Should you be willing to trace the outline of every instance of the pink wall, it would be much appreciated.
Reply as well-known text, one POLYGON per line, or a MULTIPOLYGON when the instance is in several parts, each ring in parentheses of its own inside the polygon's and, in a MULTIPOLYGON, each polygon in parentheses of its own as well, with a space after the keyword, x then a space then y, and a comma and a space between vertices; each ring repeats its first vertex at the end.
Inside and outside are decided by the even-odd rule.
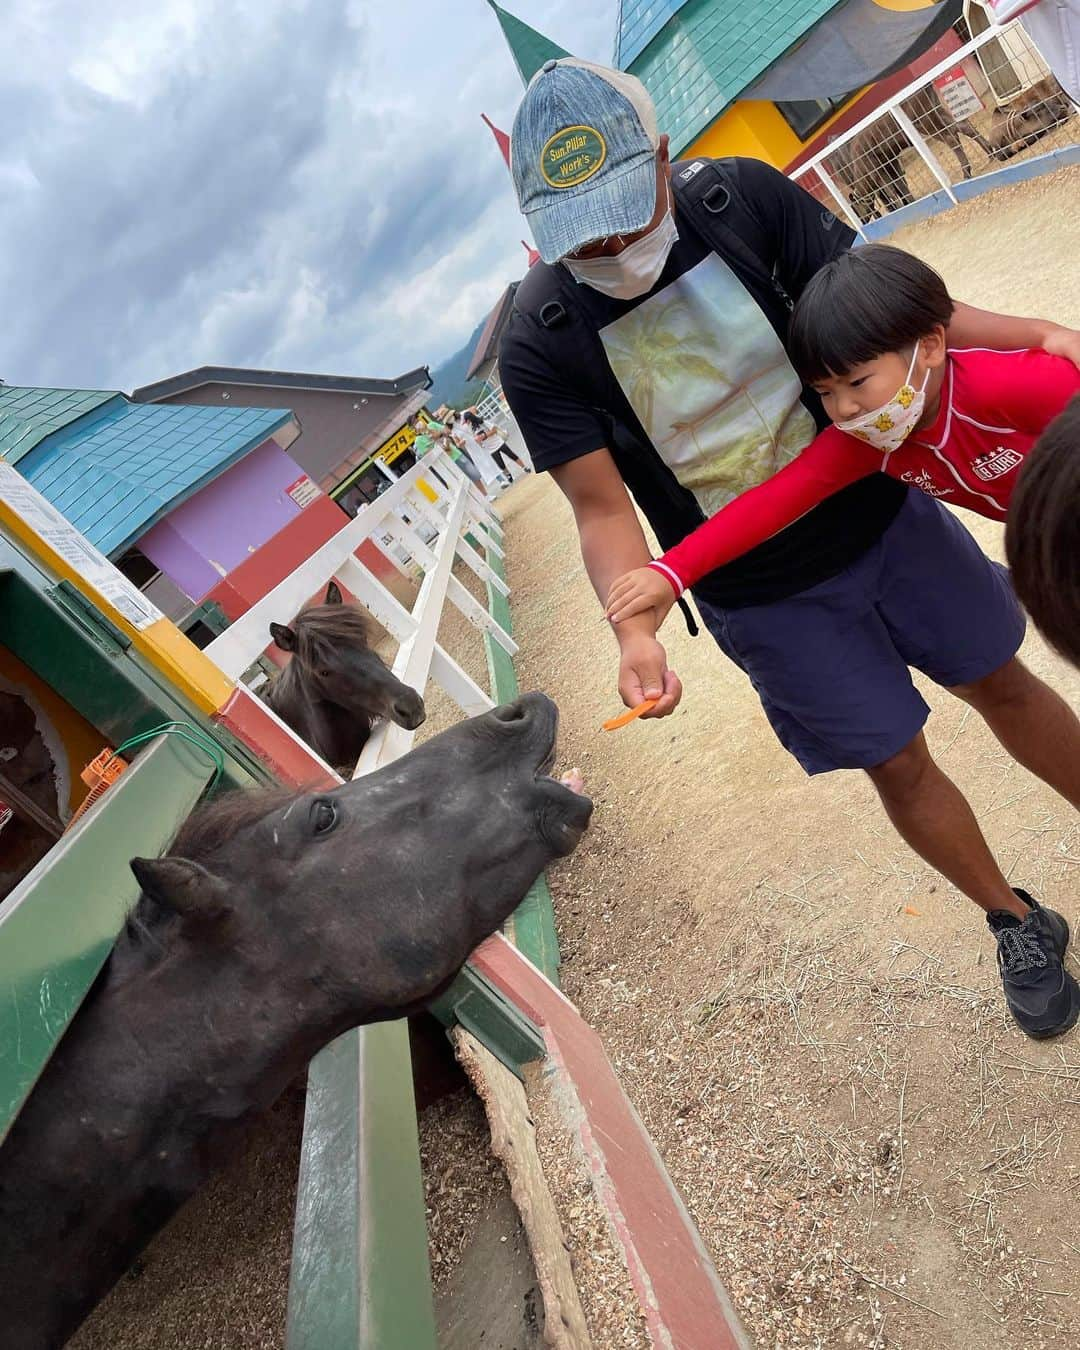
POLYGON ((286 490, 305 474, 298 464, 273 441, 269 439, 169 514, 136 542, 139 549, 194 601, 200 601, 228 574, 301 513, 301 509, 286 490))

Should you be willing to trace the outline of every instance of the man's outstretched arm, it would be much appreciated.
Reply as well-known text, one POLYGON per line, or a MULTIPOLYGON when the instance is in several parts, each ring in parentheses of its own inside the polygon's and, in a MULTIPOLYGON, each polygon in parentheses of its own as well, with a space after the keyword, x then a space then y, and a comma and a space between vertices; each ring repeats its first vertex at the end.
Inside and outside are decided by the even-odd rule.
MULTIPOLYGON (((576 520, 583 562, 602 607, 616 578, 630 569, 646 565, 652 558, 633 504, 608 449, 600 449, 552 469, 552 476, 571 504, 576 520)), ((624 703, 631 708, 647 698, 658 698, 657 706, 644 716, 663 717, 675 710, 683 690, 676 674, 668 669, 665 650, 656 638, 655 619, 651 613, 635 616, 613 627, 620 649, 619 691, 624 703)))

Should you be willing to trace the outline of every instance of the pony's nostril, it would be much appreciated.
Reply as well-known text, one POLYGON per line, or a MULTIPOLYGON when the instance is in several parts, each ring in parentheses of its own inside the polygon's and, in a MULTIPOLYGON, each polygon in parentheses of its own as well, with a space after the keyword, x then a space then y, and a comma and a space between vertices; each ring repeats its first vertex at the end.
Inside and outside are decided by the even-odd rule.
POLYGON ((519 702, 501 705, 492 710, 492 715, 497 719, 504 722, 526 721, 527 715, 526 708, 519 702))
POLYGON ((426 717, 426 710, 422 699, 417 696, 399 698, 392 706, 395 719, 408 729, 412 729, 422 724, 426 717))

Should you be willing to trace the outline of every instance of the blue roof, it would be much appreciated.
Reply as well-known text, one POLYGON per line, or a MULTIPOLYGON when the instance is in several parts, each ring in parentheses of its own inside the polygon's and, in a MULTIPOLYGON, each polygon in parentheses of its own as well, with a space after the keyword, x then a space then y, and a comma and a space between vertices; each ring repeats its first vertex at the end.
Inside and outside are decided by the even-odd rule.
MULTIPOLYGON (((290 429, 285 444, 295 435, 295 420, 290 410, 186 405, 135 404, 119 394, 104 394, 95 406, 43 437, 19 459, 19 471, 105 554, 118 555, 162 517, 284 426, 290 429)), ((9 441, 19 443, 18 410, 50 402, 28 396, 64 392, 0 387, 0 432, 8 428, 0 442, 0 454, 9 441)))
POLYGON ((766 71, 803 39, 842 0, 725 0, 721 5, 712 0, 624 0, 620 20, 620 51, 623 64, 642 81, 655 102, 659 128, 670 135, 672 158, 677 157, 766 71), (629 57, 630 44, 637 46, 637 55, 629 57))
POLYGON ((620 0, 616 25, 616 40, 613 65, 625 69, 644 49, 666 24, 667 20, 680 10, 688 0, 620 0))

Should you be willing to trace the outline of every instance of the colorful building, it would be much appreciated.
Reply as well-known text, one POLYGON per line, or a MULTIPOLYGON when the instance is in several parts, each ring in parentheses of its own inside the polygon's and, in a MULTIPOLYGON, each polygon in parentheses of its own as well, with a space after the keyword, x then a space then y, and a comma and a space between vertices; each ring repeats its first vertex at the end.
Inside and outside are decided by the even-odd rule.
POLYGON ((345 515, 309 477, 289 452, 300 434, 300 425, 291 410, 242 406, 166 406, 135 403, 117 392, 0 387, 0 453, 166 614, 180 620, 201 603, 214 602, 233 619, 268 589, 264 579, 278 569, 291 570, 297 561, 345 524, 345 515))
POLYGON ((392 379, 385 379, 203 366, 135 390, 132 397, 135 402, 193 405, 278 408, 292 411, 304 432, 293 453, 300 466, 325 493, 336 492, 343 480, 401 431, 424 404, 432 381, 427 367, 420 367, 392 379))
MULTIPOLYGON (((951 27, 962 15, 962 0, 728 0, 620 0, 615 20, 614 64, 640 78, 656 102, 659 127, 670 136, 672 158, 751 156, 788 171, 961 45, 951 27)), ((489 0, 501 25, 517 69, 526 83, 547 59, 570 54, 489 0)))

